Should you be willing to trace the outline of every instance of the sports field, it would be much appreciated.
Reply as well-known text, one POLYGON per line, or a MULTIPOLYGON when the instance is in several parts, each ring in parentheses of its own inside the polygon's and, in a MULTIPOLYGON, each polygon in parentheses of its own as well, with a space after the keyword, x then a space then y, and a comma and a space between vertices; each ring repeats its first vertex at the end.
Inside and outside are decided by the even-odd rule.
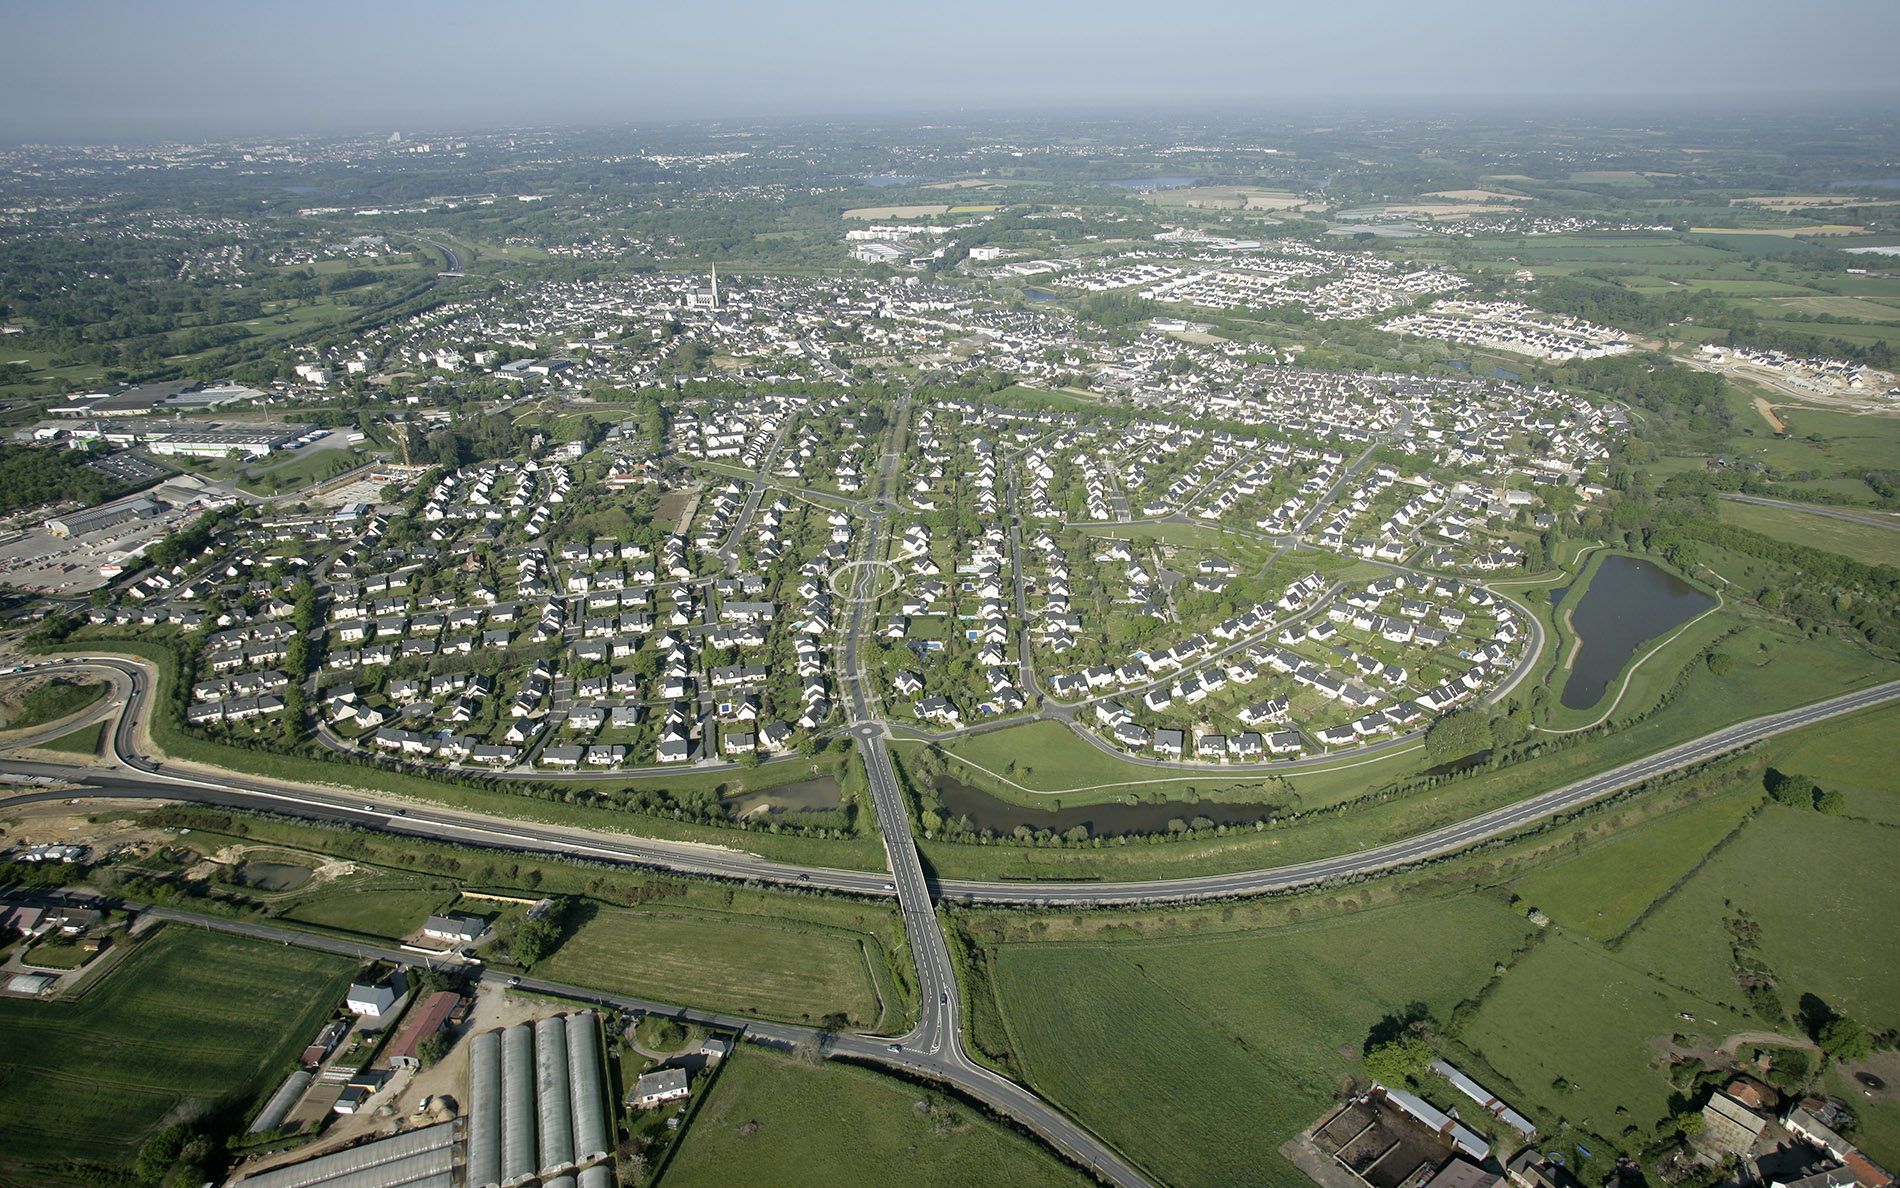
POLYGON ((129 1164, 145 1139, 182 1116, 227 1114, 241 1130, 249 1115, 295 1065, 295 1058, 341 999, 357 964, 347 958, 170 924, 137 947, 76 1001, 0 1000, 0 1118, 6 1119, 6 1140, 0 1147, 0 1178, 15 1182, 33 1164, 79 1157, 110 1165, 129 1164))

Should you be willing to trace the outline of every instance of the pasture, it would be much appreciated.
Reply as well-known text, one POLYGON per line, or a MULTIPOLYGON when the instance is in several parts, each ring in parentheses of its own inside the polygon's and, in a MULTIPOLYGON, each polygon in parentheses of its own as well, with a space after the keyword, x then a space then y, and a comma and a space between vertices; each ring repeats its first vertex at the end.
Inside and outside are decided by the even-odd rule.
POLYGON ((1648 906, 1691 870, 1714 845, 1734 831, 1763 798, 1759 789, 1690 806, 1668 817, 1616 835, 1571 857, 1554 862, 1517 881, 1512 890, 1525 902, 1540 909, 1557 922, 1604 941, 1628 927, 1648 906))
MULTIPOLYGON (((1744 1002, 1732 970, 1731 933, 1724 923, 1745 913, 1760 926, 1753 956, 1772 970, 1784 1007, 1795 1010, 1802 995, 1810 993, 1876 1031, 1900 1026, 1900 988, 1890 974, 1900 966, 1900 931, 1875 925, 1900 899, 1900 867, 1893 862, 1892 826, 1845 817, 1828 817, 1809 809, 1771 805, 1667 901, 1656 908, 1619 946, 1623 961, 1716 1000, 1739 1006, 1744 1002)), ((1849 814, 1867 796, 1849 792, 1849 814)), ((1895 750, 1889 742, 1878 750, 1891 760, 1895 750)), ((1892 799, 1891 785, 1878 796, 1892 799)))

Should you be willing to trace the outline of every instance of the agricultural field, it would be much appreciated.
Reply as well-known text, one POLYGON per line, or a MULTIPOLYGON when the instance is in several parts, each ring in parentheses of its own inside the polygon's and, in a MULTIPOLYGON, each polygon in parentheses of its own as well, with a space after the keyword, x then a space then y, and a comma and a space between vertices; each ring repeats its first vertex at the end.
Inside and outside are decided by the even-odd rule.
POLYGON ((1080 945, 1002 945, 994 956, 995 993, 1013 1062, 1032 1084, 1140 1164, 1176 1184, 1266 1183, 1304 1186, 1305 1178, 1274 1152, 1313 1119, 1357 1068, 1357 1056, 1373 1025, 1419 1001, 1442 1020, 1459 1000, 1476 992, 1531 931, 1528 924, 1493 900, 1468 899, 1376 909, 1322 922, 1213 940, 1145 941, 1080 945))
POLYGON ((779 1054, 746 1045, 729 1060, 666 1168, 664 1188, 770 1183, 785 1188, 856 1186, 863 1188, 957 1188, 1004 1183, 1035 1188, 1092 1183, 1035 1143, 982 1117, 963 1104, 859 1068, 834 1064, 816 1069, 779 1054))
POLYGON ((297 1054, 340 1001, 357 964, 346 958, 170 924, 140 945, 76 1000, 43 1002, 8 998, 0 1001, 0 1029, 8 1038, 0 1050, 0 1114, 9 1120, 0 1178, 27 1183, 32 1165, 80 1157, 113 1167, 128 1167, 142 1142, 186 1110, 203 1110, 241 1127, 250 1113, 292 1067, 297 1054))
POLYGON ((573 984, 666 1002, 688 1002, 709 1010, 810 1023, 833 1013, 846 1015, 854 1027, 875 1028, 885 1013, 869 963, 885 961, 872 937, 789 923, 602 909, 567 938, 553 955, 535 967, 536 975, 573 984))
POLYGON ((1624 930, 1654 901, 1691 870, 1714 845, 1732 833, 1763 799, 1759 790, 1706 802, 1680 811, 1667 818, 1628 831, 1568 859, 1557 861, 1518 881, 1512 889, 1526 903, 1541 910, 1557 922, 1599 940, 1608 940, 1624 930))

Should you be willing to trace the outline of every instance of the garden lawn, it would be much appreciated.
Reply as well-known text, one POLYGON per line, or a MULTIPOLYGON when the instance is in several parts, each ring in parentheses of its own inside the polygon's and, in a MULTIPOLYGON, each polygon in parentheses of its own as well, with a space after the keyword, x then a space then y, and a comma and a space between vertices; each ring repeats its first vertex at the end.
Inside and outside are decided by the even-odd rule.
POLYGON ((850 1065, 807 1066, 787 1057, 747 1045, 731 1058, 665 1171, 663 1188, 719 1188, 740 1184, 770 1184, 785 1188, 969 1188, 998 1184, 1034 1188, 1093 1183, 1032 1141, 986 1120, 954 1100, 850 1065))

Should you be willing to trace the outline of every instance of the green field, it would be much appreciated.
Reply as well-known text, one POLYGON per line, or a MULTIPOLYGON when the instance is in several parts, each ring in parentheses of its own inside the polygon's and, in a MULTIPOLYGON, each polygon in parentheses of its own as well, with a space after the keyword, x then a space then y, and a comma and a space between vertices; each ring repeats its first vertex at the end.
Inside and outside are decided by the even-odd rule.
POLYGON ((693 915, 601 910, 534 970, 538 976, 613 992, 732 1013, 808 1023, 837 1012, 846 1015, 854 1026, 874 1028, 881 1018, 879 993, 868 963, 883 960, 882 954, 865 952, 875 940, 814 927, 693 915))
POLYGON ((1835 516, 1795 509, 1723 500, 1720 505, 1721 520, 1787 542, 1835 552, 1866 564, 1900 566, 1900 521, 1892 528, 1848 520, 1835 516))
POLYGON ((34 1164, 82 1158, 110 1165, 127 1165, 147 1138, 183 1113, 218 1114, 241 1129, 249 1114, 294 1066, 295 1058, 340 1001, 357 963, 346 958, 173 925, 141 945, 77 1000, 46 1002, 0 999, 0 1116, 7 1119, 7 1139, 0 1157, 0 1178, 16 1179, 34 1164))
POLYGON ((1638 915, 1695 866, 1714 844, 1730 834, 1763 798, 1759 790, 1697 804, 1664 819, 1625 832, 1578 855, 1550 865, 1518 881, 1512 889, 1528 904, 1540 909, 1557 922, 1604 941, 1628 927, 1638 915))
POLYGON ((1732 970, 1731 935, 1723 922, 1745 911, 1760 924, 1755 957, 1773 971, 1784 1007, 1794 1012, 1803 993, 1816 994, 1835 1010, 1861 1020, 1871 1031, 1900 1027, 1900 986, 1891 975, 1900 965, 1900 931, 1870 923, 1887 918, 1900 897, 1900 864, 1895 864, 1893 827, 1849 818, 1830 818, 1808 809, 1770 806, 1672 897, 1656 909, 1622 944, 1619 955, 1633 966, 1653 971, 1708 997, 1739 1006, 1744 1002, 1732 970))
POLYGON ((994 957, 996 1003, 1007 1024, 1011 1057, 1032 1085, 1150 1172, 1173 1185, 1264 1183, 1306 1186, 1305 1177, 1277 1156, 1276 1148, 1316 1118, 1357 1065, 1356 1056, 1374 1023, 1419 1001, 1442 1019, 1455 1003, 1478 990, 1530 931, 1525 921, 1495 902, 1469 897, 1460 900, 1386 908, 1284 930, 1217 939, 1078 945, 1003 945, 994 957))
POLYGON ((1809 774, 1825 789, 1840 790, 1847 798, 1849 815, 1900 826, 1900 794, 1896 793, 1894 773, 1900 747, 1900 709, 1884 707, 1813 726, 1775 750, 1775 765, 1782 770, 1809 774))
POLYGON ((660 1180, 664 1188, 766 1184, 787 1188, 956 1188, 1000 1184, 1032 1188, 1093 1183, 1034 1142, 985 1119, 960 1103, 862 1069, 836 1064, 816 1069, 779 1054, 747 1046, 731 1057, 660 1180))
POLYGON ((58 680, 40 684, 22 699, 17 712, 4 726, 5 731, 21 730, 53 722, 80 712, 96 703, 108 694, 110 687, 107 683, 91 681, 75 682, 58 680))

